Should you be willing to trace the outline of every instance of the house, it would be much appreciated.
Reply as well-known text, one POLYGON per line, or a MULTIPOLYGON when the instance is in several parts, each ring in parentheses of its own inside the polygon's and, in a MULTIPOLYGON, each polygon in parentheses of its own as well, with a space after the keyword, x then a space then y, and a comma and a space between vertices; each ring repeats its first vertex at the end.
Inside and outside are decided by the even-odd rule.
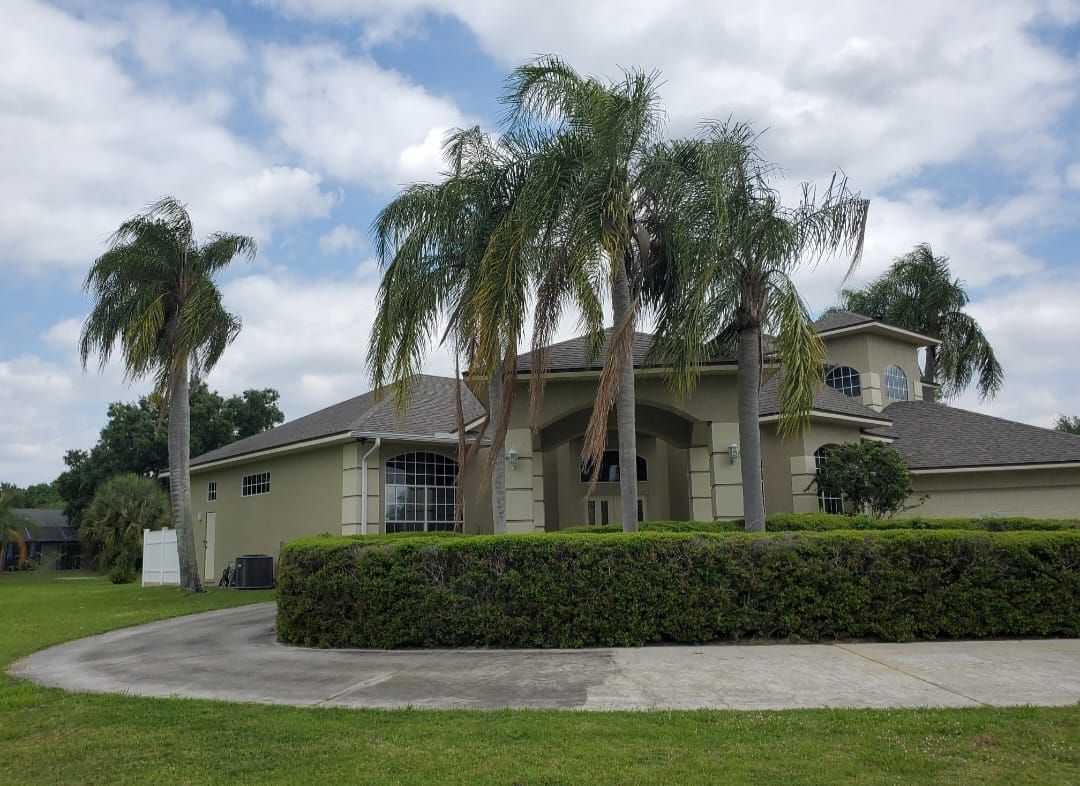
POLYGON ((61 570, 78 569, 81 564, 81 544, 76 530, 70 525, 62 510, 24 508, 10 511, 22 521, 17 531, 26 549, 26 563, 24 563, 15 542, 9 542, 3 563, 7 569, 14 570, 34 564, 47 569, 61 570))
MULTIPOLYGON (((816 389, 808 429, 785 437, 778 432, 780 370, 769 364, 760 396, 765 497, 767 512, 841 511, 843 500, 811 488, 816 466, 832 445, 864 439, 881 440, 900 452, 911 467, 917 493, 930 496, 916 511, 928 516, 981 515, 1080 516, 1080 438, 927 401, 928 388, 920 382, 917 352, 937 340, 856 314, 839 311, 816 322, 829 361, 824 383, 816 389)), ((277 553, 282 541, 324 532, 350 534, 453 529, 455 514, 457 382, 450 378, 420 376, 404 411, 399 413, 392 398, 367 393, 192 459, 192 485, 203 574, 212 579, 236 554, 277 553)), ((652 337, 638 333, 634 343, 637 400, 639 519, 730 519, 742 517, 735 358, 722 352, 703 364, 696 391, 680 404, 667 391, 663 369, 645 363, 652 337)), ((581 525, 620 521, 617 452, 606 452, 596 492, 590 496, 579 458, 601 368, 581 338, 549 347, 545 391, 536 420, 530 422, 528 388, 533 359, 529 353, 518 357, 516 397, 507 432, 507 519, 510 532, 550 531, 581 525)), ((483 477, 487 448, 483 446, 463 476, 465 531, 491 532, 490 490, 483 477)), ((477 428, 485 416, 484 402, 462 385, 465 430, 477 428)), ((615 443, 612 415, 610 445, 615 443)))

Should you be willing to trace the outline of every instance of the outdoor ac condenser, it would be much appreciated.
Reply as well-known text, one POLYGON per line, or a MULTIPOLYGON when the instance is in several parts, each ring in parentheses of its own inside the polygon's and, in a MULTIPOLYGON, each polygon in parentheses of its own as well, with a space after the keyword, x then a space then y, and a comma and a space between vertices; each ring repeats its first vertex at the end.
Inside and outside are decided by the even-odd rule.
POLYGON ((273 561, 273 557, 266 555, 244 555, 236 557, 235 564, 235 587, 242 589, 266 589, 275 587, 273 561))

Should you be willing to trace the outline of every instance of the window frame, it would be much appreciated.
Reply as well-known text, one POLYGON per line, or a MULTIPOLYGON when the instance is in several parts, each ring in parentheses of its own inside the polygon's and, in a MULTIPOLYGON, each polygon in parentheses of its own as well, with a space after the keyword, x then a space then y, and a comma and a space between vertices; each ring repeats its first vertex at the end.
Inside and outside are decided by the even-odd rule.
POLYGON ((885 369, 883 376, 883 386, 885 395, 890 399, 896 401, 908 401, 912 400, 912 392, 909 377, 903 368, 897 364, 889 364, 885 369), (890 389, 890 383, 898 384, 901 379, 904 386, 904 398, 896 397, 890 389))
POLYGON ((217 501, 217 481, 207 481, 207 493, 206 498, 208 502, 213 502, 217 501))
MULTIPOLYGON (((844 499, 842 494, 819 488, 817 493, 819 512, 841 516, 844 512, 844 499)), ((814 453, 815 473, 820 469, 823 463, 827 460, 830 449, 837 447, 835 443, 828 443, 817 448, 814 453)))
MULTIPOLYGON (((614 468, 616 475, 619 470, 619 450, 605 450, 603 454, 601 472, 601 476, 598 480, 597 484, 608 483, 621 483, 621 476, 614 479, 604 479, 603 474, 603 467, 614 468), (609 456, 613 459, 609 462, 609 456)), ((648 460, 640 454, 636 454, 636 469, 638 482, 648 482, 648 460)), ((584 462, 582 462, 581 469, 580 483, 588 484, 590 480, 588 470, 584 462)))
MULTIPOLYGON (((384 533, 454 531, 457 523, 456 483, 460 473, 460 466, 455 458, 430 450, 404 451, 386 460, 383 466, 383 501, 384 533), (408 513, 410 505, 415 515, 396 518, 397 508, 401 507, 403 513, 408 513), (419 490, 422 502, 416 498, 419 490), (444 515, 437 515, 440 509, 444 515), (409 483, 411 473, 413 482, 409 483)), ((464 500, 460 516, 464 519, 464 500)))
POLYGON ((241 497, 246 498, 265 495, 271 493, 271 473, 269 469, 264 471, 241 476, 241 497))
POLYGON ((845 365, 836 365, 827 372, 824 378, 825 385, 851 398, 858 399, 862 397, 861 374, 856 368, 845 365))

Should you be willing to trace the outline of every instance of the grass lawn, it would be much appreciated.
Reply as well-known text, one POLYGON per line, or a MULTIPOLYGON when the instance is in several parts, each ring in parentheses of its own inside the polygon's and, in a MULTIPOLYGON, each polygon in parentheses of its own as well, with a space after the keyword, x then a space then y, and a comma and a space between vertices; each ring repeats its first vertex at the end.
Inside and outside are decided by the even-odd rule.
MULTIPOLYGON (((0 784, 173 783, 510 784, 839 784, 1080 784, 1080 707, 958 710, 600 713, 541 711, 372 711, 270 707, 201 701, 76 695, 0 677, 0 784)), ((269 593, 218 591, 191 598, 175 589, 112 585, 98 577, 68 582, 54 576, 0 576, 0 666, 53 643, 146 621, 268 599, 269 593)))

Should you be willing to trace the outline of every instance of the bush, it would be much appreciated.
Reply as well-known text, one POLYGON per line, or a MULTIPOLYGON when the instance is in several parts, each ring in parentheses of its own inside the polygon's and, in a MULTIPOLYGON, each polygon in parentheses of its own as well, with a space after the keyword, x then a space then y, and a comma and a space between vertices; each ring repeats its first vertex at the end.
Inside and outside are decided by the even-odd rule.
MULTIPOLYGON (((1019 517, 941 518, 912 517, 883 520, 864 515, 839 515, 819 513, 803 514, 779 513, 766 517, 766 530, 772 532, 818 531, 847 530, 886 530, 907 529, 930 530, 1031 531, 1052 531, 1080 529, 1080 520, 1039 519, 1019 517)), ((743 531, 743 522, 739 520, 720 521, 666 521, 644 522, 639 525, 640 530, 646 532, 695 532, 718 533, 743 531)), ((561 533, 602 533, 611 534, 623 532, 619 526, 583 526, 562 530, 561 533)))
POLYGON ((131 474, 112 476, 98 487, 90 504, 84 512, 79 534, 84 543, 97 552, 100 565, 129 563, 132 570, 142 555, 143 529, 158 530, 170 523, 170 506, 168 497, 153 480, 131 474))
POLYGON ((837 532, 818 533, 734 534, 661 533, 480 536, 467 538, 414 537, 369 544, 361 538, 312 538, 285 545, 279 565, 277 632, 283 642, 319 647, 555 647, 636 646, 659 642, 702 642, 763 637, 811 639, 862 638, 901 641, 921 639, 1080 635, 1080 532, 837 532))
POLYGON ((827 490, 833 494, 839 494, 857 512, 867 512, 879 519, 892 516, 908 507, 905 502, 914 495, 910 470, 900 454, 875 441, 863 441, 832 446, 827 449, 826 459, 818 469, 812 484, 820 491, 827 490))
POLYGON ((129 560, 123 560, 114 564, 109 573, 109 578, 112 584, 116 585, 121 584, 128 584, 134 582, 136 577, 136 572, 134 564, 129 560))

